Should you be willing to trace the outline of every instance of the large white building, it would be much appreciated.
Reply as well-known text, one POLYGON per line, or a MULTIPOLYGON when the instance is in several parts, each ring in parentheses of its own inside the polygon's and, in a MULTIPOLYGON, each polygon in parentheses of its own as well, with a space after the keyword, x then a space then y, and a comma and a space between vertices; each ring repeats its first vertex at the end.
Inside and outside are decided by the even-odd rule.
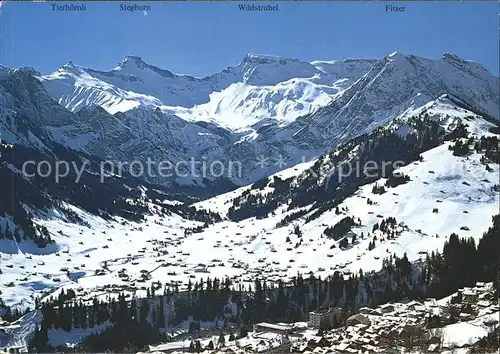
POLYGON ((336 323, 340 323, 342 316, 342 308, 338 307, 332 307, 334 308, 322 309, 317 311, 313 311, 309 313, 309 317, 308 326, 313 328, 328 327, 333 327, 336 323))

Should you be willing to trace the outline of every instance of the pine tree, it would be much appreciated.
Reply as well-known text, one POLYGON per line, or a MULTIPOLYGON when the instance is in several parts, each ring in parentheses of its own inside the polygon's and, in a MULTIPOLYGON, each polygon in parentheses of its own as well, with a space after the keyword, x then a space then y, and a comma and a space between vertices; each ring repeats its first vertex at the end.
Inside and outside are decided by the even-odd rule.
POLYGON ((139 323, 143 325, 147 324, 147 319, 149 311, 149 307, 148 300, 146 299, 142 299, 139 310, 139 323))
POLYGON ((284 318, 286 314, 286 311, 288 307, 288 300, 285 294, 284 289, 283 283, 280 279, 278 282, 278 287, 276 300, 276 304, 277 314, 278 318, 284 318))
POLYGON ((160 297, 160 300, 158 314, 157 328, 164 328, 165 326, 165 322, 164 297, 160 297))
POLYGON ((14 238, 18 243, 21 242, 21 238, 20 236, 19 229, 18 227, 14 227, 14 238))
POLYGON ((218 347, 221 348, 225 346, 225 338, 223 334, 220 334, 218 341, 218 347))
POLYGON ((5 239, 9 240, 13 240, 13 236, 10 230, 10 228, 8 224, 5 230, 5 239))
POLYGON ((239 338, 245 338, 248 334, 248 328, 247 330, 246 326, 242 326, 240 329, 240 333, 239 338))
POLYGON ((206 348, 204 349, 210 350, 214 350, 215 346, 214 348, 214 344, 212 340, 210 340, 206 348))

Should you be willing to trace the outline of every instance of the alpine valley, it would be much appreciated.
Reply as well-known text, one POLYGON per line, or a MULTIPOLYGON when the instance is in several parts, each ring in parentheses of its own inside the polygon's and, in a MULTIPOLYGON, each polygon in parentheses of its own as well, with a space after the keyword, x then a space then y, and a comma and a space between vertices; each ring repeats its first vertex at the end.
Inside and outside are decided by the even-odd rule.
MULTIPOLYGON (((157 351, 223 352, 234 341, 232 352, 282 352, 269 349, 250 349, 241 341, 257 322, 303 323, 314 309, 342 307, 342 329, 361 309, 411 299, 446 298, 459 290, 477 285, 494 293, 490 312, 498 318, 498 278, 500 239, 499 79, 481 65, 446 52, 438 61, 396 52, 383 58, 305 62, 295 59, 248 53, 239 64, 203 78, 181 75, 149 64, 136 56, 129 56, 108 72, 81 67, 70 62, 46 76, 31 68, 0 68, 0 317, 0 349, 24 351, 132 352, 154 350, 146 346, 166 342, 186 344, 157 351), (188 174, 161 175, 158 163, 162 161, 173 165, 199 160, 188 174), (111 161, 129 164, 119 173, 102 173, 102 167, 111 161), (131 165, 152 162, 153 173, 138 175, 131 165), (217 349, 207 341, 206 349, 192 338, 219 337, 217 349), (60 179, 53 176, 61 161, 70 162, 60 179), (220 171, 206 168, 216 163, 220 171)), ((317 352, 361 353, 388 350, 420 353, 431 342, 413 342, 411 350, 404 334, 358 347, 342 333, 338 348, 333 346, 317 352)), ((450 339, 441 349, 491 350, 491 335, 498 335, 498 323, 493 327, 468 318, 479 329, 465 344, 450 339)))

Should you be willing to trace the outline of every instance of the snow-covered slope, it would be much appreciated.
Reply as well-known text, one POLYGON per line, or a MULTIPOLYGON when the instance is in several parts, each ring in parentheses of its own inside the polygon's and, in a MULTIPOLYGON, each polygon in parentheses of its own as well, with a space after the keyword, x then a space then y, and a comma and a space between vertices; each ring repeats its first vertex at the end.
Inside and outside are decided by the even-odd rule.
MULTIPOLYGON (((291 187, 301 186, 304 181, 313 177, 316 185, 327 184, 333 167, 345 160, 354 159, 360 154, 360 149, 365 147, 369 151, 374 149, 373 143, 376 138, 391 133, 403 140, 408 140, 411 135, 422 135, 425 130, 441 129, 442 133, 453 131, 459 124, 466 124, 468 132, 477 136, 496 136, 490 130, 496 128, 496 123, 486 120, 481 116, 463 107, 461 102, 450 96, 445 95, 419 106, 411 106, 394 118, 379 127, 379 129, 350 140, 347 144, 342 144, 338 150, 314 160, 298 164, 271 175, 262 184, 260 180, 254 185, 242 187, 235 190, 195 204, 210 209, 212 203, 218 204, 216 211, 226 215, 228 211, 227 207, 231 205, 234 199, 237 199, 248 193, 254 193, 261 194, 261 184, 267 185, 276 178, 290 182, 291 187), (432 128, 430 123, 437 126, 432 128), (366 141, 370 146, 366 147, 366 141)), ((270 191, 267 186, 263 191, 270 191)))
POLYGON ((477 111, 499 119, 499 78, 491 75, 479 64, 463 60, 450 54, 444 54, 440 60, 431 60, 395 52, 377 62, 367 74, 340 94, 330 105, 319 109, 314 113, 292 123, 291 126, 296 126, 296 131, 302 128, 298 134, 311 134, 326 141, 342 142, 361 133, 368 132, 410 109, 414 109, 445 94, 453 96, 468 104, 477 111))
POLYGON ((161 101, 151 96, 146 95, 125 90, 106 82, 97 75, 93 76, 91 71, 80 68, 69 62, 61 67, 58 71, 46 77, 42 80, 47 89, 58 101, 61 105, 73 111, 77 111, 83 107, 95 106, 99 106, 104 108, 111 113, 115 113, 121 111, 126 111, 140 105, 160 105, 161 101))
MULTIPOLYGON (((86 299, 105 294, 112 287, 124 290, 129 286, 139 288, 152 282, 187 284, 188 279, 231 276, 235 284, 254 281, 255 275, 270 281, 290 278, 298 273, 312 272, 323 277, 335 270, 350 272, 380 269, 382 260, 386 255, 407 253, 409 260, 417 260, 429 251, 440 249, 451 233, 478 239, 490 225, 492 215, 498 214, 499 188, 494 187, 500 172, 498 164, 484 162, 484 152, 472 151, 464 156, 455 156, 449 148, 454 143, 444 140, 427 149, 423 146, 420 160, 412 161, 396 170, 410 177, 408 182, 387 189, 383 194, 373 193, 373 186, 385 184, 386 178, 377 178, 345 192, 340 184, 331 200, 325 200, 322 205, 317 199, 298 206, 299 199, 307 201, 299 189, 314 195, 311 182, 320 186, 319 192, 329 198, 327 169, 323 170, 334 156, 354 156, 362 150, 359 146, 364 140, 357 139, 348 144, 340 151, 315 161, 286 170, 269 179, 261 186, 250 186, 198 203, 196 207, 219 212, 229 218, 212 226, 190 221, 176 214, 167 216, 155 213, 146 216, 146 222, 125 222, 121 219, 105 220, 70 206, 88 225, 75 225, 55 217, 38 217, 37 222, 56 232, 58 251, 43 255, 27 255, 22 252, 2 254, 2 264, 11 268, 3 274, 2 283, 13 285, 4 289, 2 296, 12 305, 37 293, 62 287, 71 288, 86 299), (228 211, 242 206, 250 195, 262 197, 266 212, 258 217, 232 218, 228 211), (357 223, 347 235, 347 247, 340 246, 343 241, 325 236, 325 229, 335 225, 349 215, 357 223), (395 217, 394 238, 389 239, 386 233, 373 229, 374 225, 390 217, 395 217), (367 250, 375 235, 377 239, 374 250, 367 250), (186 228, 201 226, 200 232, 191 232, 186 228), (142 280, 141 269, 147 271, 147 280, 142 280), (279 180, 289 183, 284 191, 279 180), (295 233, 296 226, 301 230, 301 237, 295 233), (61 260, 65 260, 65 269, 61 269, 61 260), (120 242, 120 247, 111 247, 115 242, 120 242), (285 198, 277 200, 282 193, 285 198)), ((381 130, 367 137, 367 141, 393 134, 416 146, 419 140, 412 140, 428 128, 418 124, 428 118, 440 126, 443 134, 452 132, 466 122, 469 135, 476 141, 482 136, 495 136, 490 130, 493 124, 443 98, 388 124, 381 130)), ((349 182, 356 186, 356 179, 349 182)))

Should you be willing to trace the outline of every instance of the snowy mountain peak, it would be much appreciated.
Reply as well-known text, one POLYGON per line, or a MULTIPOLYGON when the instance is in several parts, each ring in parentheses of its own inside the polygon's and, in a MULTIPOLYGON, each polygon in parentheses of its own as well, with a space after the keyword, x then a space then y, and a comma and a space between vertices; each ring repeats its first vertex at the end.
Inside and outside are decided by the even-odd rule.
POLYGON ((73 61, 69 61, 61 66, 58 70, 59 73, 66 74, 70 74, 78 76, 82 74, 85 70, 82 68, 74 64, 73 61))
MULTIPOLYGON (((41 75, 40 72, 35 69, 31 67, 24 67, 14 70, 14 73, 19 72, 25 73, 32 76, 39 76, 41 75)), ((1 69, 0 67, 0 71, 5 70, 6 70, 9 72, 11 72, 12 71, 4 67, 2 67, 1 69)))
POLYGON ((115 70, 120 70, 126 67, 133 66, 138 67, 141 69, 145 67, 146 63, 145 63, 140 56, 127 55, 119 64, 115 70))
POLYGON ((124 57, 124 62, 128 62, 143 63, 143 61, 141 57, 139 56, 132 55, 128 55, 124 57))
POLYGON ((402 53, 397 50, 395 51, 388 55, 390 56, 387 57, 395 57, 403 55, 401 54, 402 53))
POLYGON ((490 75, 488 71, 482 64, 472 61, 463 59, 454 54, 450 53, 443 53, 442 60, 460 70, 467 71, 472 73, 476 76, 486 75, 490 75))
POLYGON ((408 60, 408 58, 414 57, 412 55, 408 55, 398 50, 395 51, 388 55, 384 58, 386 61, 395 62, 400 62, 408 60))
POLYGON ((467 62, 466 60, 462 59, 456 55, 452 53, 446 52, 444 53, 443 53, 442 57, 444 60, 455 61, 467 62))
POLYGON ((260 64, 279 64, 284 65, 290 62, 299 62, 299 60, 294 58, 289 58, 269 55, 252 53, 248 53, 244 58, 242 62, 243 64, 245 63, 260 64))
MULTIPOLYGON (((165 78, 172 79, 178 79, 183 77, 183 75, 177 75, 168 70, 162 69, 153 65, 149 64, 142 60, 140 56, 127 55, 122 61, 112 72, 117 73, 124 73, 122 74, 137 76, 139 80, 154 81, 158 79, 160 80, 165 78)), ((126 79, 129 80, 130 78, 126 79)))
POLYGON ((301 61, 297 59, 258 54, 247 54, 241 63, 235 69, 243 75, 243 82, 250 85, 260 85, 273 86, 279 83, 295 78, 311 78, 319 72, 311 63, 301 61))
POLYGON ((473 61, 465 60, 454 54, 446 52, 442 56, 442 60, 443 60, 449 64, 460 68, 480 68, 480 70, 486 70, 482 65, 473 61))

